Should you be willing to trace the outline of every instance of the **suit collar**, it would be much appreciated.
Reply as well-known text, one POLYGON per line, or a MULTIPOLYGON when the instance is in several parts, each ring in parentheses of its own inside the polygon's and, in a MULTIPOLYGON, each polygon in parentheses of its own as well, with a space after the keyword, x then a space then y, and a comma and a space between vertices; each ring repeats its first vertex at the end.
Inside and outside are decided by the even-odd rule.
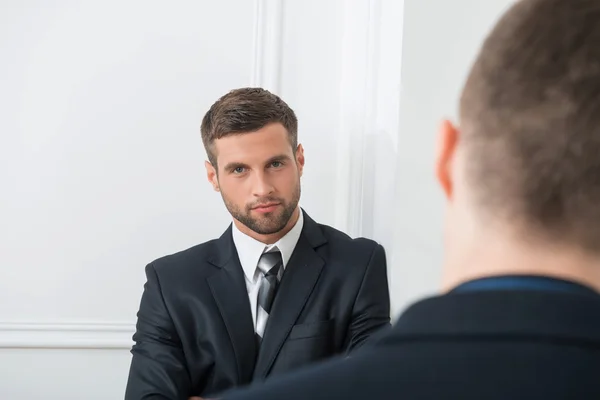
POLYGON ((423 300, 410 307, 401 315, 388 339, 409 337, 414 338, 470 335, 495 337, 502 336, 537 338, 553 338, 577 340, 600 344, 600 301, 597 297, 581 294, 523 290, 525 291, 493 291, 459 292, 423 300))
POLYGON ((316 250, 327 242, 318 224, 305 213, 303 230, 280 283, 265 330, 254 373, 254 377, 260 379, 265 378, 269 373, 279 352, 301 313, 316 284, 325 265, 325 261, 316 250))
POLYGON ((311 247, 315 249, 328 242, 323 233, 320 226, 303 210, 302 210, 304 218, 304 223, 302 231, 302 234, 306 239, 311 247))
POLYGON ((236 360, 238 380, 238 384, 245 384, 250 382, 254 369, 257 352, 256 343, 254 339, 254 327, 246 285, 243 272, 237 256, 235 247, 232 240, 231 227, 216 241, 215 251, 208 259, 210 263, 221 268, 207 278, 207 282, 214 298, 228 333, 236 360))

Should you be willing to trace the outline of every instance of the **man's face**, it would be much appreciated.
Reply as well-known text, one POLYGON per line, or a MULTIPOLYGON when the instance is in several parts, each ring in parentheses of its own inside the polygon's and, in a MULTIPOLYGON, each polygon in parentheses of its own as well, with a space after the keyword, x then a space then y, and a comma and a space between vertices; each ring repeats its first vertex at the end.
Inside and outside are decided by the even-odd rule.
POLYGON ((214 143, 214 152, 217 160, 218 174, 210 163, 206 165, 208 177, 214 188, 220 192, 228 210, 233 217, 252 231, 262 235, 274 234, 284 229, 297 207, 300 196, 300 180, 304 163, 303 148, 299 145, 295 155, 290 144, 287 131, 280 123, 268 125, 258 131, 245 134, 233 135, 218 139, 214 143))

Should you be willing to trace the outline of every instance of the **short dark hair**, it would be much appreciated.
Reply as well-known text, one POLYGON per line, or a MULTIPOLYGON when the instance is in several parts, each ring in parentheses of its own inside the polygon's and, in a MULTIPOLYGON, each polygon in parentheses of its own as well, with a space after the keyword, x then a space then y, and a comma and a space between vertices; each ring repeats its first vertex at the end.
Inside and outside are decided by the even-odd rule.
POLYGON ((271 123, 281 123, 288 132, 290 143, 295 153, 297 146, 297 135, 298 125, 297 118, 293 110, 278 96, 262 88, 239 88, 231 91, 220 98, 213 104, 203 118, 201 126, 201 135, 208 158, 212 165, 217 168, 216 156, 214 152, 213 144, 215 140, 231 135, 242 134, 256 131, 271 123))
POLYGON ((525 230, 600 254, 600 0, 521 0, 505 13, 485 41, 466 82, 460 102, 461 131, 467 157, 467 177, 474 189, 478 208, 520 223, 525 230))

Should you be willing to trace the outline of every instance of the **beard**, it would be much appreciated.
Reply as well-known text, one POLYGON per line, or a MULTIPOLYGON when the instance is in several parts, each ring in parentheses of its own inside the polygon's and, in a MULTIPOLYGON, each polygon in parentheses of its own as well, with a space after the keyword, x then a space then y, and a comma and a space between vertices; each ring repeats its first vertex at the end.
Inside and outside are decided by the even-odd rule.
POLYGON ((285 201, 285 199, 272 196, 261 198, 251 204, 247 204, 244 208, 239 207, 227 198, 226 194, 221 192, 222 197, 226 207, 233 218, 237 220, 251 230, 262 235, 268 235, 277 233, 284 229, 288 223, 298 205, 301 193, 299 181, 292 195, 292 197, 289 201, 285 201), (252 209, 262 204, 279 202, 280 206, 276 211, 265 213, 255 218, 252 214, 252 209))

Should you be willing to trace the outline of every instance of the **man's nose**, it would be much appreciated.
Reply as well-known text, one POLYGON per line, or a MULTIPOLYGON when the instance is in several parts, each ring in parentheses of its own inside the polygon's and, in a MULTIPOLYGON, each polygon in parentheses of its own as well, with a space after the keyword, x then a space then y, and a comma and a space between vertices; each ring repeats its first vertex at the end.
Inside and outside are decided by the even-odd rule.
POLYGON ((269 196, 268 195, 274 192, 274 187, 268 178, 267 174, 263 172, 257 172, 255 175, 253 185, 253 192, 254 196, 259 197, 269 196))

